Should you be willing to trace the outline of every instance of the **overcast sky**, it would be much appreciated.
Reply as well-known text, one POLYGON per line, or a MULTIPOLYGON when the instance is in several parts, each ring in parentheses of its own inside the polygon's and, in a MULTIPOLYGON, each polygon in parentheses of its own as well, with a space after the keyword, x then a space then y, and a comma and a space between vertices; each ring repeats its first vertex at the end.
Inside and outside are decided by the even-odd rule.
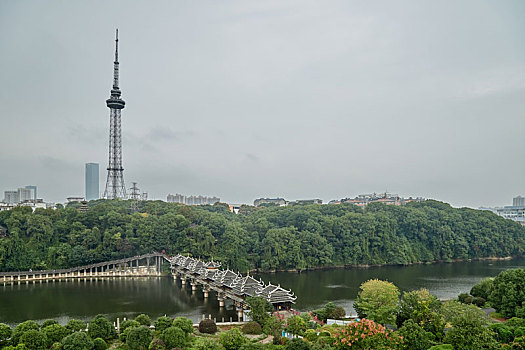
POLYGON ((168 193, 215 195, 229 203, 252 203, 256 197, 280 196, 290 199, 320 198, 326 201, 366 193, 383 191, 442 200, 457 206, 511 205, 513 196, 525 193, 525 0, 459 1, 320 1, 14 1, 0 0, 0 191, 36 184, 41 198, 62 203, 67 196, 84 195, 84 163, 100 162, 100 189, 104 190, 108 160, 109 110, 105 104, 112 82, 115 27, 120 31, 121 90, 126 106, 122 114, 124 178, 128 189, 133 181, 152 198, 165 199, 168 193))

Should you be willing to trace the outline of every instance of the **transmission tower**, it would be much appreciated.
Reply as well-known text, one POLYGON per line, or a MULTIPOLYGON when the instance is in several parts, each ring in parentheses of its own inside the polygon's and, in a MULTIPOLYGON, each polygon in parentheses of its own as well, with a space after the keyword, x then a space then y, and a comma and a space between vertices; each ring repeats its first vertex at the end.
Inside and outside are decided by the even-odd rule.
POLYGON ((137 182, 132 182, 132 187, 128 190, 130 190, 130 194, 131 204, 130 211, 133 213, 138 211, 138 201, 141 199, 140 190, 137 186, 137 182))
POLYGON ((116 30, 114 72, 113 79, 113 86, 111 90, 110 98, 106 102, 107 106, 110 110, 110 126, 109 149, 109 158, 107 180, 103 198, 107 199, 126 199, 126 189, 124 183, 122 161, 121 126, 121 111, 125 106, 125 101, 121 99, 121 92, 119 88, 119 72, 118 49, 118 29, 116 30))

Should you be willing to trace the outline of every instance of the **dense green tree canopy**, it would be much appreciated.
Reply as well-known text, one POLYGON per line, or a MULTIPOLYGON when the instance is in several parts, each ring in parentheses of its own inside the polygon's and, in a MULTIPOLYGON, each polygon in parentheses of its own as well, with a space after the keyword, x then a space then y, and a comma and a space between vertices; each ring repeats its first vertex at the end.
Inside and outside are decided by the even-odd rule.
POLYGON ((0 225, 7 227, 7 236, 0 238, 0 269, 6 271, 62 268, 164 250, 169 254, 181 253, 208 259, 212 257, 233 269, 244 271, 251 269, 273 270, 280 269, 302 269, 321 266, 367 264, 405 264, 430 261, 443 261, 524 254, 525 229, 518 224, 489 212, 465 208, 455 209, 444 203, 433 201, 411 203, 401 207, 373 203, 364 209, 350 204, 316 205, 253 208, 247 205, 237 216, 223 206, 187 206, 157 201, 140 202, 139 212, 129 214, 129 202, 98 200, 89 203, 89 212, 80 212, 72 206, 57 210, 39 209, 33 213, 26 207, 0 212, 0 225))
POLYGON ((492 285, 492 289, 489 295, 489 300, 496 310, 507 317, 511 317, 516 316, 521 317, 525 317, 525 269, 515 269, 501 272, 493 281, 492 285))

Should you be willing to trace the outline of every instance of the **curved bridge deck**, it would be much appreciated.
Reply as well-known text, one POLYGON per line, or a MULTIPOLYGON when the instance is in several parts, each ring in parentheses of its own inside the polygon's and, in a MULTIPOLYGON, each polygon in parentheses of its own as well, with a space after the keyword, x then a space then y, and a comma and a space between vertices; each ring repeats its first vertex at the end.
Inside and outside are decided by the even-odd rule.
POLYGON ((144 276, 159 276, 161 272, 162 260, 170 261, 168 257, 161 253, 152 253, 133 257, 103 262, 66 269, 51 270, 6 272, 0 272, 0 283, 26 283, 40 281, 93 277, 121 277, 144 276))

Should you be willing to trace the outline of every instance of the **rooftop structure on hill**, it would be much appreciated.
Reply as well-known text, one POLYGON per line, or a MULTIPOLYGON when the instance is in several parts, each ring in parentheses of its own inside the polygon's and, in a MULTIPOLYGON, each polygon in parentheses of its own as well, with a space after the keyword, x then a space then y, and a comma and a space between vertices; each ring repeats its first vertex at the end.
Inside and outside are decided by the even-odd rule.
POLYGON ((363 207, 364 207, 373 202, 379 202, 388 205, 403 205, 410 202, 415 202, 424 201, 425 199, 421 197, 413 197, 403 198, 396 194, 392 194, 385 192, 381 193, 363 194, 359 195, 354 198, 346 198, 339 200, 333 200, 328 203, 331 204, 349 203, 363 207))
POLYGON ((220 198, 214 196, 212 197, 204 196, 198 195, 200 196, 187 196, 180 194, 172 195, 168 194, 167 198, 167 202, 172 203, 177 203, 189 205, 212 205, 218 202, 220 202, 220 198))
POLYGON ((262 205, 267 204, 279 206, 286 206, 288 202, 283 198, 259 198, 255 200, 254 201, 254 206, 257 207, 261 206, 262 205))

